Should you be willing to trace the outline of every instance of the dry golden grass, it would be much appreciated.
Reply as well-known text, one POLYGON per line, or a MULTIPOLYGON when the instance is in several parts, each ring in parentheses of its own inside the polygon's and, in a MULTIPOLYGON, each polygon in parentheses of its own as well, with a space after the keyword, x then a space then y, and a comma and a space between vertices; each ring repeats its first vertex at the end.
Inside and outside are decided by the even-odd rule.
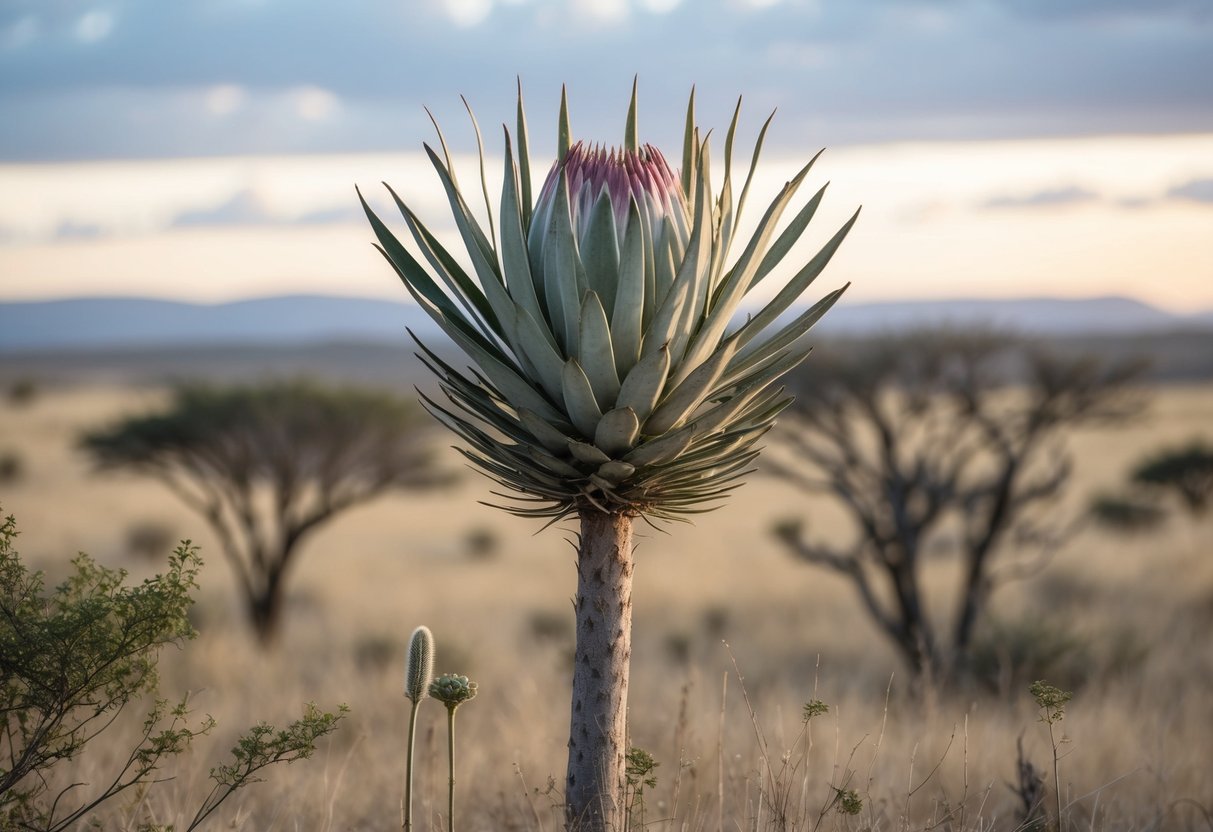
MULTIPOLYGON (((560 813, 548 778, 563 779, 574 554, 560 528, 533 535, 537 527, 476 503, 489 497, 488 482, 472 474, 448 491, 387 497, 342 516, 309 541, 291 577, 285 639, 274 655, 259 654, 247 635, 228 571, 205 525, 152 480, 92 473, 73 444, 80 430, 153 404, 164 392, 99 386, 48 390, 24 408, 0 404, 0 451, 15 450, 26 464, 24 478, 0 488, 0 507, 18 518, 22 557, 55 578, 78 549, 139 576, 160 566, 127 552, 126 533, 135 524, 157 523, 200 544, 206 558, 195 642, 162 658, 164 692, 191 690, 198 713, 214 714, 221 726, 182 759, 175 778, 104 818, 107 830, 135 817, 182 824, 205 792, 207 769, 223 758, 236 732, 261 719, 281 723, 297 715, 304 701, 352 706, 350 720, 312 761, 269 772, 268 781, 236 796, 212 826, 251 830, 385 830, 398 828, 407 704, 402 694, 404 641, 415 625, 429 624, 438 640, 436 671, 466 673, 480 683, 480 697, 459 711, 459 828, 465 830, 558 829, 560 813), (497 542, 490 556, 475 556, 467 538, 476 532, 497 542)), ((1013 829, 1016 738, 1039 768, 1049 764, 1048 738, 1025 688, 911 697, 901 668, 840 577, 790 561, 768 532, 773 519, 807 511, 821 533, 844 535, 842 514, 773 480, 756 477, 721 511, 663 533, 646 529, 638 552, 631 706, 632 741, 660 760, 658 788, 648 797, 646 820, 659 829, 770 828, 773 809, 758 794, 787 787, 797 829, 813 829, 833 784, 859 790, 866 808, 854 818, 826 811, 820 829, 1013 829), (799 740, 801 705, 816 697, 832 708, 813 722, 813 746, 804 768, 799 744, 784 770, 781 758, 799 740), (722 638, 730 644, 767 746, 766 762, 722 638)), ((1003 622, 1037 622, 1049 633, 1081 644, 1058 665, 1081 685, 1064 719, 1063 799, 1072 829, 1213 829, 1202 809, 1213 809, 1213 525, 1174 518, 1162 531, 1138 537, 1086 530, 1037 577, 1007 586, 995 596, 993 616, 1003 622)), ((1131 428, 1090 429, 1071 438, 1078 465, 1071 501, 1077 507, 1097 488, 1116 484, 1141 453, 1197 434, 1213 440, 1213 386, 1156 390, 1148 420, 1131 428)), ((416 814, 436 829, 446 801, 442 709, 423 705, 416 814)), ((956 572, 942 560, 927 569, 931 603, 950 609, 956 572)), ((81 763, 73 779, 99 779, 113 742, 81 763)))

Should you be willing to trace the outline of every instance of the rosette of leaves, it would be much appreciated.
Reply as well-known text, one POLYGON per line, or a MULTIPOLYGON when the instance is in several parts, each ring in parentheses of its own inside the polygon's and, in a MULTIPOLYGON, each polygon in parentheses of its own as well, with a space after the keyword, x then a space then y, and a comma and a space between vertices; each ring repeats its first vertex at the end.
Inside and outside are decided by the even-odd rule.
POLYGON ((709 142, 694 125, 694 96, 688 108, 680 175, 674 172, 658 149, 638 141, 634 91, 622 149, 612 150, 572 142, 567 105, 562 100, 558 157, 533 205, 525 115, 519 96, 517 146, 505 130, 504 182, 498 215, 482 226, 458 182, 445 140, 439 132, 441 152, 425 147, 447 195, 472 269, 465 269, 399 196, 391 191, 421 258, 403 245, 363 201, 381 250, 419 305, 477 365, 471 373, 462 372, 422 345, 427 365, 437 374, 453 407, 427 399, 428 407, 471 446, 464 452, 473 464, 511 491, 513 513, 559 519, 586 509, 667 518, 716 507, 758 455, 754 445, 791 399, 776 382, 810 351, 803 335, 842 294, 843 286, 787 321, 786 314, 823 269, 853 225, 854 216, 766 303, 741 324, 735 322, 746 296, 761 286, 807 228, 824 195, 824 186, 779 230, 781 218, 810 172, 811 160, 783 187, 736 259, 730 262, 736 230, 769 121, 758 138, 750 168, 735 205, 732 157, 739 107, 726 134, 724 177, 718 194, 709 176, 709 142))

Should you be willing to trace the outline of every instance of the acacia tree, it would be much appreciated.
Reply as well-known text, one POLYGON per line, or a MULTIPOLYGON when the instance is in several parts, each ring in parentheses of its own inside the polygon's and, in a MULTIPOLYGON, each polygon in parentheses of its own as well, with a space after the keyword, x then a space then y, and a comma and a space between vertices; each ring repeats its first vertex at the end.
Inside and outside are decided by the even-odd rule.
POLYGON ((1062 358, 1008 337, 970 332, 915 332, 848 344, 845 350, 815 357, 790 383, 797 397, 778 441, 790 452, 771 467, 776 474, 806 489, 832 495, 849 514, 855 529, 850 543, 840 546, 807 536, 801 519, 779 522, 774 533, 799 559, 831 569, 849 578, 870 617, 897 648, 914 675, 941 678, 962 669, 979 619, 996 584, 1026 570, 1033 557, 996 567, 1001 551, 1029 546, 1039 556, 1056 548, 1075 527, 1047 511, 1062 495, 1073 468, 1063 440, 1068 430, 1083 423, 1127 418, 1137 407, 1125 384, 1137 374, 1138 365, 1107 366, 1092 358, 1062 358), (948 616, 928 609, 920 577, 925 552, 948 546, 964 564, 954 610, 948 616), (936 631, 939 620, 948 620, 944 633, 936 631))
POLYGON ((167 409, 134 417, 86 434, 81 443, 102 469, 126 469, 156 477, 207 520, 237 578, 252 628, 263 645, 271 644, 279 632, 286 576, 306 538, 338 513, 392 489, 432 486, 443 478, 436 470, 419 408, 387 394, 372 391, 326 389, 306 382, 281 382, 258 386, 189 386, 178 389, 167 409))
POLYGON ((366 207, 382 252, 420 305, 479 367, 467 375, 425 351, 452 404, 428 403, 434 413, 469 444, 468 458, 519 500, 510 510, 553 523, 574 516, 579 523, 576 643, 565 798, 568 828, 594 832, 623 828, 626 780, 626 719, 631 637, 632 533, 635 519, 672 519, 714 508, 738 485, 758 452, 754 446, 790 399, 774 382, 808 355, 804 335, 841 293, 841 288, 791 320, 780 319, 824 268, 854 223, 853 216, 777 294, 740 326, 733 323, 743 297, 774 270, 809 224, 824 194, 820 189, 777 234, 780 219, 809 173, 810 161, 782 188, 738 257, 730 262, 730 248, 766 128, 760 133, 749 172, 734 204, 731 153, 738 115, 725 133, 724 174, 717 197, 708 172, 710 146, 695 124, 693 95, 688 108, 680 174, 671 169, 658 149, 639 143, 634 87, 622 147, 610 151, 572 142, 567 105, 562 99, 557 158, 537 199, 533 200, 525 117, 518 99, 517 157, 506 130, 504 182, 497 221, 492 218, 482 158, 480 185, 489 222, 478 219, 456 181, 449 152, 427 149, 450 203, 472 271, 450 254, 404 202, 393 194, 413 241, 411 251, 366 207))
POLYGON ((1144 489, 1162 492, 1173 492, 1187 511, 1194 517, 1202 515, 1213 505, 1213 448, 1198 439, 1194 439, 1185 446, 1162 449, 1139 463, 1132 472, 1131 483, 1144 489))

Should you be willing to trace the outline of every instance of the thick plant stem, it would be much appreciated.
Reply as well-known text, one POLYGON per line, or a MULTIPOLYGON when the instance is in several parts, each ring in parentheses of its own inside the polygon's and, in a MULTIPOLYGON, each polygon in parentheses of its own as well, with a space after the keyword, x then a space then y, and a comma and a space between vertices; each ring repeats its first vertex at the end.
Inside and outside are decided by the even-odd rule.
POLYGON ((448 706, 448 770, 449 775, 448 792, 448 832, 453 832, 454 789, 455 785, 454 768, 454 726, 455 708, 448 706))
POLYGON ((412 791, 416 720, 420 700, 412 702, 409 724, 407 755, 402 827, 405 832, 411 832, 412 826, 412 791))
POLYGON ((625 781, 626 717, 631 635, 631 592, 633 575, 632 516, 585 509, 580 513, 581 531, 577 565, 578 587, 575 603, 576 643, 566 791, 566 819, 568 832, 611 832, 622 827, 624 809, 622 800, 625 781))

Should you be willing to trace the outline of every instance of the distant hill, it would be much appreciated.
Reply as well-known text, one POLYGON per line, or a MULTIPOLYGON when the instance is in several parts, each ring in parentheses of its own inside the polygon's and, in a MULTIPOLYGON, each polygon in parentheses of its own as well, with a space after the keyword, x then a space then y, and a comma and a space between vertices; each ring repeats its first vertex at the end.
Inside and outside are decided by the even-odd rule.
POLYGON ((300 295, 261 298, 220 304, 200 304, 144 298, 78 298, 49 301, 0 303, 0 351, 60 349, 85 347, 212 346, 237 343, 263 345, 336 341, 361 341, 411 343, 405 328, 411 327, 419 334, 432 334, 438 329, 421 309, 412 304, 363 298, 300 295))
MULTIPOLYGON (((49 301, 0 303, 0 352, 103 348, 313 344, 328 342, 380 342, 408 346, 407 326, 423 337, 434 337, 438 329, 418 307, 402 302, 356 298, 300 295, 271 297, 212 305, 140 298, 83 298, 49 301)), ((1129 334, 1190 329, 1213 329, 1213 310, 1191 316, 1179 316, 1121 296, 1074 300, 1041 298, 1000 300, 971 299, 839 304, 820 324, 822 331, 854 334, 926 326, 982 326, 1049 335, 1129 334)))
POLYGON ((877 330, 900 330, 918 327, 958 326, 984 326, 1034 334, 1065 335, 1123 334, 1167 331, 1190 328, 1213 328, 1213 310, 1190 316, 1179 316, 1130 298, 1111 296, 1079 299, 1039 298, 993 299, 953 299, 853 304, 839 303, 821 322, 822 328, 862 333, 877 330))

